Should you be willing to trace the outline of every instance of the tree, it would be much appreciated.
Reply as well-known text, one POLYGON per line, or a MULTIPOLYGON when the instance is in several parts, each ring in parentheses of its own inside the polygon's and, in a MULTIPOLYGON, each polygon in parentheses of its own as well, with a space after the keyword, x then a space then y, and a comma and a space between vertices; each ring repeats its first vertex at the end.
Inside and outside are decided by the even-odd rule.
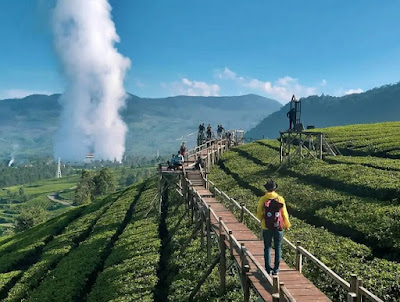
POLYGON ((107 168, 103 168, 99 173, 99 174, 94 177, 94 195, 97 196, 108 194, 115 192, 116 186, 116 182, 114 174, 107 168))
POLYGON ((93 179, 93 175, 90 171, 84 170, 82 172, 81 178, 76 187, 75 192, 74 205, 79 205, 83 204, 88 203, 90 202, 93 195, 94 188, 95 188, 93 179))
POLYGON ((23 187, 20 187, 19 190, 19 196, 22 198, 23 197, 25 193, 23 187))
POLYGON ((28 208, 23 208, 20 214, 15 220, 15 231, 19 232, 30 228, 47 220, 48 212, 47 214, 46 210, 41 207, 26 207, 28 208))

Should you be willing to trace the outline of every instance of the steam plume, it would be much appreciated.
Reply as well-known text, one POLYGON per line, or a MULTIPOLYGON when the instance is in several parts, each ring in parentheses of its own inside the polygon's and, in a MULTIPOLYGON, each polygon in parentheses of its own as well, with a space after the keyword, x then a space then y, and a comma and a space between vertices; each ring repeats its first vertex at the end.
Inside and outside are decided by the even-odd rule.
POLYGON ((119 42, 119 37, 116 32, 115 26, 111 18, 111 7, 107 0, 58 0, 53 13, 53 30, 56 50, 62 65, 67 84, 66 89, 60 100, 63 106, 63 111, 61 115, 61 124, 56 138, 55 151, 57 157, 59 156, 66 160, 82 160, 88 152, 94 151, 97 158, 121 161, 125 148, 125 136, 127 129, 119 114, 120 109, 125 105, 126 94, 122 84, 126 71, 130 65, 130 61, 117 52, 114 44, 119 42))
POLYGON ((14 156, 13 154, 8 164, 8 167, 11 167, 13 165, 14 161, 14 156))

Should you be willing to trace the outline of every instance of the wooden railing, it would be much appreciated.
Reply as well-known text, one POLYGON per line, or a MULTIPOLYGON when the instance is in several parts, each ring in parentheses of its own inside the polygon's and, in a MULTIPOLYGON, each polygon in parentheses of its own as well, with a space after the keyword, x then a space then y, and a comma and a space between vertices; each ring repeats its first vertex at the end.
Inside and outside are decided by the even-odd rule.
MULTIPOLYGON (((302 273, 302 256, 306 257, 310 260, 330 277, 345 290, 348 292, 348 301, 362 301, 363 296, 373 302, 383 302, 383 300, 378 297, 364 287, 362 285, 362 280, 358 278, 356 274, 352 274, 350 283, 346 281, 323 263, 315 256, 303 247, 301 245, 299 240, 296 245, 291 242, 287 238, 283 237, 283 241, 293 250, 296 252, 295 268, 302 273)), ((260 221, 244 204, 240 204, 234 199, 230 197, 224 192, 216 187, 214 183, 206 179, 204 179, 210 189, 216 197, 219 196, 230 203, 233 206, 240 211, 240 222, 244 222, 245 213, 255 222, 260 226, 260 221)))
MULTIPOLYGON (((235 237, 232 232, 223 221, 213 210, 195 189, 189 179, 185 178, 186 187, 188 191, 188 207, 192 212, 199 211, 198 215, 201 221, 200 224, 206 226, 206 234, 201 234, 207 238, 207 257, 210 264, 211 260, 211 232, 217 235, 217 242, 224 242, 224 247, 220 244, 221 258, 221 269, 226 267, 225 251, 226 247, 230 252, 231 257, 235 260, 239 269, 241 283, 243 288, 245 301, 249 301, 249 292, 251 283, 248 276, 251 268, 262 274, 264 278, 273 289, 273 293, 274 301, 285 301, 294 302, 295 300, 287 290, 282 282, 279 282, 279 277, 275 276, 271 277, 265 270, 265 269, 246 248, 244 243, 240 243, 235 237), (212 217, 218 222, 218 226, 211 225, 212 217)), ((225 286, 224 277, 221 278, 221 287, 223 291, 225 286)), ((253 288, 261 298, 261 293, 258 293, 256 287, 253 288)), ((227 274, 222 269, 221 276, 227 274)))

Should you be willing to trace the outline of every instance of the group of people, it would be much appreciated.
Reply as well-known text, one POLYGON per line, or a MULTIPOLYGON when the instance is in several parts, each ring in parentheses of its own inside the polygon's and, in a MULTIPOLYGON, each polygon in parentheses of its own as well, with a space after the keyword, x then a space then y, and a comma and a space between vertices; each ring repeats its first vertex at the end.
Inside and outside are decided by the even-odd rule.
MULTIPOLYGON (((199 145, 203 143, 205 139, 210 140, 213 138, 212 128, 210 124, 208 124, 207 129, 204 124, 205 123, 203 123, 199 125, 198 132, 198 143, 199 145)), ((224 130, 223 126, 222 125, 218 125, 217 128, 217 134, 219 138, 222 138, 224 130)))
POLYGON ((183 142, 177 154, 173 154, 170 161, 167 161, 168 167, 167 169, 170 170, 182 170, 185 159, 186 151, 186 147, 185 142, 183 142))

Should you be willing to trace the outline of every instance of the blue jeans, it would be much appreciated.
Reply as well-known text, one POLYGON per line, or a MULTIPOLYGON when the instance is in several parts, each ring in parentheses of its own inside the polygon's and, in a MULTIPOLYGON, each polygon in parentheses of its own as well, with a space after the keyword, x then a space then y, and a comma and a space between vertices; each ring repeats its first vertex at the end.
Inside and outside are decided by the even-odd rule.
POLYGON ((272 271, 276 273, 278 273, 279 269, 279 265, 281 257, 281 250, 283 235, 283 231, 275 230, 271 230, 265 229, 264 231, 263 229, 264 248, 265 268, 268 273, 272 271), (274 239, 274 243, 275 257, 274 266, 275 267, 271 268, 270 263, 270 251, 272 243, 272 239, 274 239))

